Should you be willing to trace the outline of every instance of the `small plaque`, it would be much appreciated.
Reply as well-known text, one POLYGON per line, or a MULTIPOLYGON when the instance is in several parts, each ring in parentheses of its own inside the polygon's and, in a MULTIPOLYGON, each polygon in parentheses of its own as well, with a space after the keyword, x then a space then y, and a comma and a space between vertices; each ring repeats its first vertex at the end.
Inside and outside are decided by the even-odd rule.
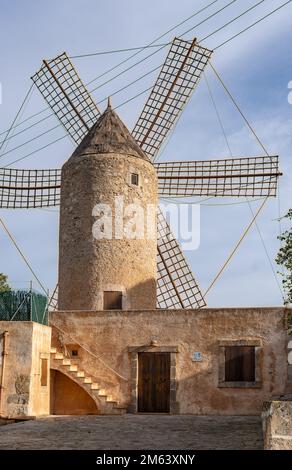
POLYGON ((194 352, 192 355, 192 360, 195 362, 201 362, 202 360, 202 356, 201 352, 194 352))

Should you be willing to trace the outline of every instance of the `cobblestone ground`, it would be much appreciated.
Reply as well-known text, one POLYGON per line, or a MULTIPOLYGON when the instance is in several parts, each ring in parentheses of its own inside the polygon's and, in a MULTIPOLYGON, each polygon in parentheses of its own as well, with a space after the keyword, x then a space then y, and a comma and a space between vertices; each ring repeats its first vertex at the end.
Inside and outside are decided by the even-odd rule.
POLYGON ((7 425, 0 427, 0 449, 91 449, 95 450, 118 449, 174 450, 193 449, 199 450, 216 449, 233 449, 237 450, 262 449, 263 446, 260 417, 220 417, 149 415, 126 415, 120 416, 53 417, 7 425))

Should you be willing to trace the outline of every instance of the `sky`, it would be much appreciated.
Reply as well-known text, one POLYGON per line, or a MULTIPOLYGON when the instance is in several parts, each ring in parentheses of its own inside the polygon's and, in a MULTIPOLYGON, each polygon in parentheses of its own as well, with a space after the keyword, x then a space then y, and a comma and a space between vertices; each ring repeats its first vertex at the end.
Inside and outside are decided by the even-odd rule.
MULTIPOLYGON (((292 106, 288 101, 288 84, 292 79, 292 3, 230 42, 218 48, 223 42, 285 2, 285 0, 265 0, 250 12, 201 43, 210 49, 216 49, 211 60, 271 155, 280 155, 281 172, 279 198, 270 198, 258 219, 258 227, 252 228, 222 275, 206 297, 209 307, 277 306, 282 304, 282 295, 273 272, 278 270, 274 260, 280 245, 277 239, 280 228, 277 219, 291 207, 292 167, 291 153, 292 143, 292 106)), ((165 0, 144 2, 131 0, 102 2, 91 0, 37 0, 0 0, 0 80, 2 91, 2 102, 0 106, 0 133, 9 128, 31 84, 30 78, 40 67, 42 59, 54 57, 65 50, 69 56, 74 56, 146 45, 211 2, 207 0, 171 2, 165 0)), ((148 94, 144 94, 127 103, 122 104, 154 83, 157 70, 124 90, 118 90, 164 62, 166 48, 117 77, 122 70, 150 54, 146 51, 94 81, 99 76, 130 56, 131 52, 105 54, 72 59, 82 79, 90 90, 97 88, 92 94, 102 111, 106 106, 106 99, 110 94, 119 114, 130 129, 135 123, 148 94)), ((206 291, 253 216, 245 199, 215 198, 207 201, 198 199, 192 201, 201 205, 201 240, 199 248, 185 253, 202 291, 206 291)), ((229 157, 229 153, 204 79, 202 79, 158 161, 177 160, 203 160, 229 157)), ((46 288, 53 289, 57 280, 58 240, 58 208, 27 210, 0 210, 0 214, 46 288)), ((64 135, 64 130, 60 127, 33 141, 22 145, 36 136, 57 125, 57 119, 53 116, 14 137, 6 143, 0 155, 0 166, 10 165, 16 168, 59 168, 68 158, 75 148, 68 138, 28 156, 32 152, 64 135)), ((218 82, 210 68, 206 73, 234 156, 257 156, 263 152, 218 82)), ((196 37, 201 40, 258 2, 260 0, 218 0, 213 6, 164 36, 158 43, 168 43, 174 36, 195 28, 183 37, 189 39, 196 37), (197 27, 203 20, 230 3, 223 11, 197 27)), ((6 234, 0 228, 0 272, 7 273, 13 287, 27 287, 32 276, 6 234)), ((19 120, 25 119, 47 107, 39 91, 35 88, 19 120)), ((17 128, 17 133, 40 118, 37 117, 17 128)), ((261 201, 256 200, 250 203, 255 212, 261 201)), ((43 111, 42 116, 48 115, 49 111, 43 111)))

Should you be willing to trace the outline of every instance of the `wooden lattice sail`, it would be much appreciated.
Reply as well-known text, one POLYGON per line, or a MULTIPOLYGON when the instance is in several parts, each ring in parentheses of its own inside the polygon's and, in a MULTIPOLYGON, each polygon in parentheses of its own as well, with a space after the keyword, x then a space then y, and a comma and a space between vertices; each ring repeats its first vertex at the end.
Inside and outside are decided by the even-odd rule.
POLYGON ((39 71, 31 78, 65 129, 77 145, 80 142, 99 117, 100 113, 95 103, 87 89, 79 77, 72 63, 65 52, 51 60, 44 60, 42 66, 39 71))

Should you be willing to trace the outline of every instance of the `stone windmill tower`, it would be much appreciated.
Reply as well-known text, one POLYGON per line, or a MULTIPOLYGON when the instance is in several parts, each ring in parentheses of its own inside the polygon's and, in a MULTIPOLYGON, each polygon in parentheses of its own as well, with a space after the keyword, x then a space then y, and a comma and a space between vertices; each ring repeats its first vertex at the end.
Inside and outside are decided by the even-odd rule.
POLYGON ((157 207, 157 175, 154 167, 110 105, 91 129, 62 168, 62 182, 60 211, 59 278, 59 309, 64 310, 98 310, 115 308, 126 309, 156 309, 156 279, 157 275, 156 256, 157 249, 155 212, 151 211, 153 220, 149 220, 149 207, 157 207), (144 226, 140 237, 135 236, 136 228, 125 237, 124 230, 125 219, 124 208, 137 205, 148 217, 144 222, 153 225, 152 236, 148 236, 144 226), (94 235, 94 215, 104 215, 107 206, 112 214, 107 214, 110 233, 104 233, 105 229, 96 221, 101 230, 98 240, 94 235))

